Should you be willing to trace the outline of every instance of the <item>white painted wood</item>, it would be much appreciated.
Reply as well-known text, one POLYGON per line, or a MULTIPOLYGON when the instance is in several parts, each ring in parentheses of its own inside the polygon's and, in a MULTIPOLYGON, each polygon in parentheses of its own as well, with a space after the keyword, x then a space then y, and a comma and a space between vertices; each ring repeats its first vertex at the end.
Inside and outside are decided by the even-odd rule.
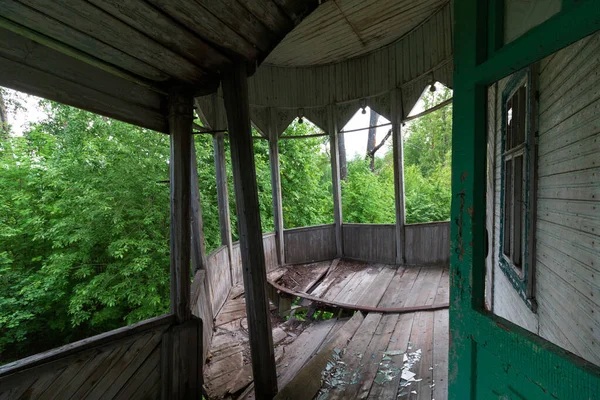
POLYGON ((496 132, 496 148, 494 225, 494 313, 510 320, 595 364, 600 363, 600 342, 597 335, 600 330, 600 316, 597 311, 600 304, 600 169, 598 162, 600 151, 600 135, 599 131, 600 93, 598 86, 600 35, 597 33, 556 53, 541 62, 539 70, 539 129, 536 192, 535 241, 533 245, 536 269, 534 294, 537 301, 537 315, 528 309, 497 264, 500 224, 500 199, 501 95, 507 79, 500 81, 498 85, 495 128, 496 132))

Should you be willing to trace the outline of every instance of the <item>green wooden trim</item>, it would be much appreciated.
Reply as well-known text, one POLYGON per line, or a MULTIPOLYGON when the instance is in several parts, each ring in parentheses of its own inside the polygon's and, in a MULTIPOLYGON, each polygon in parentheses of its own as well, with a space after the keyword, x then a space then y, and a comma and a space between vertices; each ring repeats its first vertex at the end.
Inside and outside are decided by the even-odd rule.
POLYGON ((487 91, 488 85, 600 29, 600 2, 595 0, 580 0, 551 18, 487 57, 489 40, 485 24, 489 21, 487 2, 479 0, 462 0, 454 2, 455 12, 453 154, 451 232, 451 288, 449 368, 449 399, 496 398, 493 387, 476 386, 487 378, 487 383, 510 389, 521 386, 528 389, 526 398, 538 399, 551 398, 571 399, 598 398, 600 391, 600 369, 503 319, 483 310, 485 250, 486 178, 487 129, 486 125, 487 91), (489 359, 480 355, 492 353, 498 363, 493 365, 484 363, 489 359), (508 381, 516 375, 521 381, 508 381), (518 371, 518 375, 512 374, 508 371, 518 371))
POLYGON ((528 67, 514 74, 510 79, 502 93, 501 100, 501 133, 502 137, 501 144, 501 175, 500 185, 501 189, 500 200, 500 226, 498 264, 511 283, 521 298, 532 311, 536 312, 535 302, 527 294, 527 283, 530 278, 529 253, 529 242, 525 239, 522 244, 523 248, 522 262, 523 278, 515 271, 515 267, 504 256, 503 250, 504 238, 504 200, 505 192, 504 188, 505 178, 505 156, 504 158, 505 147, 504 134, 506 130, 506 104, 509 98, 515 93, 521 82, 525 79, 527 87, 527 104, 526 113, 527 117, 526 124, 525 150, 523 160, 523 165, 526 169, 525 177, 525 185, 523 189, 525 194, 525 212, 523 216, 524 238, 526 239, 530 233, 529 219, 529 215, 531 208, 531 201, 536 201, 529 197, 532 180, 529 165, 531 154, 531 128, 530 119, 536 117, 531 115, 531 98, 536 95, 532 91, 532 83, 531 68, 528 67))
MULTIPOLYGON (((541 24, 533 28, 515 40, 499 49, 492 57, 480 61, 478 66, 473 73, 472 79, 479 84, 488 85, 541 59, 597 31, 600 25, 600 2, 596 0, 569 0, 574 3, 541 24)), ((457 1, 455 5, 455 62, 459 43, 456 36, 460 29, 458 23, 459 17, 456 13, 463 6, 461 1, 457 1)), ((465 23, 472 23, 472 21, 465 21, 465 23)), ((479 34, 485 34, 484 30, 479 34)))
POLYGON ((504 43, 504 21, 505 7, 504 0, 489 0, 488 33, 488 58, 490 57, 502 47, 504 43))

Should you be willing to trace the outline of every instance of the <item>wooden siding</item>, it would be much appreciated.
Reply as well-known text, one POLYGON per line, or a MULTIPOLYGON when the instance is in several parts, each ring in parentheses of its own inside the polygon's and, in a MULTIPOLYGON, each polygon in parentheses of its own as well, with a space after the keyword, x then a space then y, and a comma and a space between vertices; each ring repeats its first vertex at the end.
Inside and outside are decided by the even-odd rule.
MULTIPOLYGON (((538 334, 548 340, 596 364, 600 364, 600 316, 597 311, 600 304, 600 239, 600 215, 598 211, 600 199, 600 169, 598 162, 600 155, 600 34, 596 33, 540 61, 538 166, 536 240, 536 286, 537 314, 533 314, 519 297, 502 272, 496 265, 494 284, 494 312, 538 334)), ((499 222, 500 170, 496 167, 495 241, 494 250, 497 261, 499 222)), ((500 133, 498 129, 495 147, 500 148, 500 133)), ((502 90, 503 80, 499 86, 499 95, 502 90)))
POLYGON ((77 342, 0 367, 0 399, 59 398, 151 399, 160 398, 161 378, 161 345, 163 334, 169 329, 174 319, 170 316, 162 316, 77 342))
POLYGON ((336 254, 335 225, 331 224, 329 225, 324 225, 289 229, 284 231, 285 253, 285 260, 286 264, 298 264, 333 259, 336 254))
POLYGON ((405 225, 405 256, 407 264, 428 264, 449 263, 450 253, 450 226, 449 222, 432 222, 434 223, 412 224, 405 225))
MULTIPOLYGON (((265 255, 266 270, 268 272, 278 267, 275 239, 275 234, 272 232, 263 234, 263 244, 265 255)), ((239 284, 243 284, 240 245, 239 241, 233 243, 232 264, 233 285, 239 284)))
POLYGON ((540 75, 540 123, 539 136, 537 219, 536 227, 537 291, 540 335, 600 366, 600 316, 597 311, 600 305, 600 224, 600 127, 600 34, 597 33, 559 52, 550 60, 540 75))
POLYGON ((213 307, 211 298, 209 294, 209 284, 207 279, 205 270, 196 271, 192 284, 191 293, 191 302, 192 314, 202 320, 203 324, 202 341, 203 339, 203 350, 202 361, 204 365, 206 359, 208 350, 211 344, 214 325, 215 312, 213 314, 213 307))
POLYGON ((209 285, 211 302, 213 315, 215 315, 222 306, 227 298, 230 288, 232 287, 228 251, 227 246, 221 246, 213 252, 207 257, 207 277, 209 285))
POLYGON ((342 225, 343 237, 343 245, 344 257, 352 259, 391 264, 396 264, 396 244, 395 225, 369 224, 350 224, 346 223, 342 225))
MULTIPOLYGON (((351 106, 358 111, 360 99, 365 98, 370 100, 388 92, 393 88, 401 87, 403 92, 404 116, 408 114, 426 86, 434 79, 452 87, 452 53, 453 19, 451 6, 446 5, 428 19, 421 25, 390 45, 379 49, 365 55, 332 64, 307 67, 284 67, 266 64, 261 66, 249 81, 250 102, 253 107, 306 108, 322 108, 333 103, 355 102, 351 106)), ((319 120, 319 115, 310 115, 311 121, 322 127, 327 126, 326 120, 319 120)))

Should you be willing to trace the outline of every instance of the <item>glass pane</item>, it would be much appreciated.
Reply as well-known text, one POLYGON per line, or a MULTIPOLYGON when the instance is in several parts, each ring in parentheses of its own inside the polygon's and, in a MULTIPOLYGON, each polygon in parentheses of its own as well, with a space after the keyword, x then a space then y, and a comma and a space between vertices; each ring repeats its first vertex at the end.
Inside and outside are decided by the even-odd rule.
POLYGON ((512 260, 515 266, 521 268, 522 250, 522 243, 523 237, 522 228, 524 227, 522 223, 523 209, 524 204, 523 200, 523 156, 521 155, 514 158, 514 181, 513 228, 513 240, 512 247, 513 249, 512 260))
POLYGON ((522 86, 515 95, 518 99, 518 104, 514 107, 517 109, 515 118, 517 123, 516 128, 514 132, 514 138, 515 142, 513 148, 525 142, 526 124, 527 100, 527 90, 526 86, 522 86))
POLYGON ((511 219, 512 211, 512 175, 512 160, 507 160, 505 163, 505 167, 504 176, 505 180, 504 195, 504 215, 503 238, 503 253, 510 257, 511 251, 511 233, 512 217, 511 219))
POLYGON ((545 21, 558 12, 561 8, 561 0, 504 0, 504 6, 505 10, 504 15, 504 42, 506 44, 514 40, 529 30, 545 21))

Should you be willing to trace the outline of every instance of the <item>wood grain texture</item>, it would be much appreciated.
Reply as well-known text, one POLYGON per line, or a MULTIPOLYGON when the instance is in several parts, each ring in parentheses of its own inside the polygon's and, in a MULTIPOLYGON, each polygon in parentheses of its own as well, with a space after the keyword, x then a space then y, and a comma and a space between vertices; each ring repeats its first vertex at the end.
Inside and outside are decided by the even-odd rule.
MULTIPOLYGON (((0 399, 33 398, 61 399, 66 398, 115 398, 118 392, 126 389, 159 368, 160 362, 159 352, 162 335, 173 323, 172 316, 165 316, 77 342, 63 347, 3 366, 0 375, 0 399)), ((158 398, 161 393, 150 386, 136 393, 130 398, 158 398)))
POLYGON ((246 65, 239 64, 229 72, 223 81, 223 92, 227 115, 238 220, 238 227, 247 310, 255 391, 257 398, 271 398, 277 393, 277 384, 273 345, 266 287, 267 282, 265 258, 260 217, 249 110, 246 65))
POLYGON ((285 260, 286 264, 298 264, 333 259, 336 254, 335 225, 322 225, 318 226, 289 229, 284 231, 285 253, 285 260))
POLYGON ((170 155, 170 219, 171 297, 171 311, 179 322, 187 321, 191 317, 190 286, 191 226, 190 222, 191 210, 191 157, 193 109, 193 99, 191 95, 173 90, 169 95, 169 111, 170 155))
POLYGON ((394 225, 356 224, 343 223, 344 257, 358 260, 390 264, 396 264, 396 245, 395 240, 396 234, 394 225))
MULTIPOLYGON (((25 0, 22 3, 68 26, 76 29, 95 39, 108 44, 162 71, 171 76, 184 81, 199 83, 203 81, 205 73, 197 66, 172 51, 168 48, 161 45, 125 23, 91 4, 84 2, 73 3, 67 0, 50 1, 44 0, 37 1, 25 0)), ((82 48, 81 50, 94 54, 94 48, 82 48)), ((45 24, 41 24, 37 29, 44 29, 45 24)))
MULTIPOLYGON (((132 98, 121 99, 106 93, 106 89, 99 90, 95 88, 72 81, 70 78, 58 76, 37 68, 32 59, 31 66, 0 56, 0 67, 2 71, 0 82, 2 86, 66 104, 160 132, 167 132, 167 122, 164 112, 159 111, 135 104, 132 98)), ((105 78, 107 82, 107 87, 114 86, 121 84, 126 88, 129 84, 99 71, 93 79, 105 78)), ((65 70, 81 68, 79 76, 88 68, 84 63, 74 62, 64 65, 65 70)), ((53 52, 49 52, 54 56, 60 59, 60 55, 53 52)), ((155 95, 151 94, 145 99, 152 98, 156 99, 155 95)))
POLYGON ((450 226, 449 222, 433 222, 435 223, 415 224, 410 224, 406 225, 405 230, 406 240, 405 238, 406 260, 407 264, 441 264, 448 263, 450 258, 450 226))

